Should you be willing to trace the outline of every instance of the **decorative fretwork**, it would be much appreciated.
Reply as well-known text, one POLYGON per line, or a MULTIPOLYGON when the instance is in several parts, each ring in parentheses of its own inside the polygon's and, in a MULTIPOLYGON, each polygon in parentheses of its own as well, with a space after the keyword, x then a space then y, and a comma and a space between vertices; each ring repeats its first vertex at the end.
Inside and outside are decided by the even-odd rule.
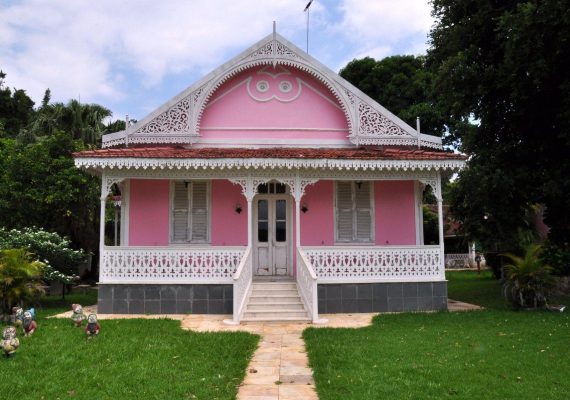
POLYGON ((463 168, 466 163, 462 160, 375 160, 353 159, 292 159, 246 158, 208 159, 188 159, 178 158, 164 159, 142 158, 108 158, 87 157, 75 159, 75 166, 85 168, 135 169, 168 170, 182 169, 189 170, 214 170, 218 169, 235 170, 243 169, 258 170, 270 170, 289 169, 302 170, 307 169, 369 171, 418 171, 457 170, 463 168))
POLYGON ((337 246, 333 247, 304 247, 303 249, 316 274, 319 281, 371 279, 384 280, 439 280, 444 279, 441 260, 441 250, 439 246, 396 247, 360 247, 337 246))
POLYGON ((376 110, 375 110, 367 104, 361 102, 358 107, 359 128, 358 131, 359 135, 380 137, 383 136, 411 136, 399 126, 376 110))
POLYGON ((234 274, 245 252, 245 248, 194 248, 188 249, 157 247, 115 247, 102 250, 102 259, 100 275, 100 282, 118 282, 122 283, 135 282, 139 283, 150 282, 157 283, 164 282, 221 281, 226 280, 231 283, 234 274))
POLYGON ((185 133, 190 131, 189 118, 188 118, 190 110, 191 98, 187 97, 182 100, 158 116, 135 131, 132 135, 145 134, 170 133, 185 133))

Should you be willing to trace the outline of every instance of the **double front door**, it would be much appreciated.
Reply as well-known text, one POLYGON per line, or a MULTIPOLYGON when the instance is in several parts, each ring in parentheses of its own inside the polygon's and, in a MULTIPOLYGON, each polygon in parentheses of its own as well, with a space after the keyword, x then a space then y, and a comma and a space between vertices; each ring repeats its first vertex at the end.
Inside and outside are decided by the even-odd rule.
POLYGON ((284 276, 291 275, 291 238, 289 200, 290 196, 284 195, 258 195, 254 200, 254 269, 255 275, 266 275, 284 276))

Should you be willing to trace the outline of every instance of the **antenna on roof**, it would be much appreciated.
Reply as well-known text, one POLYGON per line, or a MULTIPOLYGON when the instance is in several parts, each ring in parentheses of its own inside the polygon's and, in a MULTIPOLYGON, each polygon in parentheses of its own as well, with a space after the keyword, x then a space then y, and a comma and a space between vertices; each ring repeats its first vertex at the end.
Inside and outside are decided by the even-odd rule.
POLYGON ((418 149, 422 148, 421 147, 421 143, 420 138, 421 135, 420 130, 420 119, 418 116, 416 120, 417 130, 417 141, 418 149))
POLYGON ((277 39, 276 38, 276 21, 273 21, 273 40, 277 39))
POLYGON ((307 55, 309 52, 309 31, 310 11, 310 7, 312 4, 313 0, 310 0, 307 4, 304 10, 304 13, 305 11, 307 15, 306 24, 307 24, 306 31, 306 49, 307 55))

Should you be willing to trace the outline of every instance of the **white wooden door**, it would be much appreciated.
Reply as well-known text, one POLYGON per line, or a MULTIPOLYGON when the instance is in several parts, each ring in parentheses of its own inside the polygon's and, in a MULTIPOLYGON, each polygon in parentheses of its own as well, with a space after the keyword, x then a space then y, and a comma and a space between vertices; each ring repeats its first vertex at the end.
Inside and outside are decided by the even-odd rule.
POLYGON ((290 215, 288 196, 282 196, 262 195, 255 198, 254 203, 255 217, 253 227, 254 227, 255 275, 270 275, 283 276, 290 275, 291 271, 291 257, 290 252, 291 234, 289 225, 290 215))

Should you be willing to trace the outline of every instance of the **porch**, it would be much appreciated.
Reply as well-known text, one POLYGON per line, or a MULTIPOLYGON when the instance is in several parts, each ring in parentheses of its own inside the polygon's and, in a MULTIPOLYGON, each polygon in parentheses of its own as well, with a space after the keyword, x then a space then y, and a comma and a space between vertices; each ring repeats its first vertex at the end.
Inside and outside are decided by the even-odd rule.
MULTIPOLYGON (((106 246, 102 253, 100 279, 101 300, 99 306, 100 313, 204 313, 233 314, 233 323, 240 323, 246 309, 254 280, 251 247, 206 247, 186 249, 168 247, 106 246)), ((441 265, 441 254, 439 246, 377 246, 355 247, 351 246, 311 247, 297 247, 297 262, 293 278, 310 320, 318 323, 320 313, 343 312, 412 311, 445 307, 446 297, 444 271, 441 265)))

